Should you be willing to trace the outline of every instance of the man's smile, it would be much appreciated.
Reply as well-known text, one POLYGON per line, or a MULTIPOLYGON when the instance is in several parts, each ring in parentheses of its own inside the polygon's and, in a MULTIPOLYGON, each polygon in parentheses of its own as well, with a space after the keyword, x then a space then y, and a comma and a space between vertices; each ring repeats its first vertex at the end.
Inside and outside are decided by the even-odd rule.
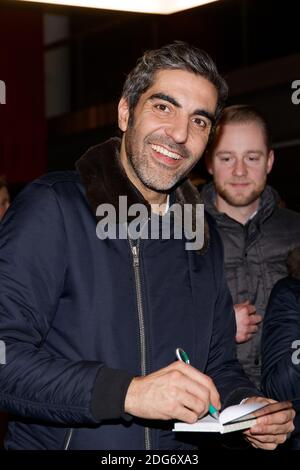
POLYGON ((156 160, 168 166, 176 167, 180 165, 181 163, 185 158, 184 156, 159 144, 151 144, 152 154, 156 160))

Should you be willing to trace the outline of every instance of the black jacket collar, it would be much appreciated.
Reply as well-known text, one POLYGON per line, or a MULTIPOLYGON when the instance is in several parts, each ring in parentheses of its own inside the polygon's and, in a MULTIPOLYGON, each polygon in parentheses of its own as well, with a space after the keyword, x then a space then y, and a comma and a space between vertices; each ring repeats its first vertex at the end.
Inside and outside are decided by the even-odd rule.
MULTIPOLYGON (((119 195, 126 195, 128 206, 137 203, 141 203, 146 205, 150 212, 150 207, 148 203, 134 185, 129 180, 120 162, 119 155, 121 139, 114 137, 103 143, 89 149, 76 163, 76 167, 84 184, 88 201, 94 215, 99 204, 108 203, 113 204, 115 208, 119 208, 119 195)), ((175 189, 171 195, 172 201, 182 205, 186 204, 201 204, 202 200, 200 194, 187 178, 175 189)), ((205 230, 204 243, 203 247, 199 253, 202 254, 207 250, 209 242, 209 230, 207 222, 205 220, 205 230)))

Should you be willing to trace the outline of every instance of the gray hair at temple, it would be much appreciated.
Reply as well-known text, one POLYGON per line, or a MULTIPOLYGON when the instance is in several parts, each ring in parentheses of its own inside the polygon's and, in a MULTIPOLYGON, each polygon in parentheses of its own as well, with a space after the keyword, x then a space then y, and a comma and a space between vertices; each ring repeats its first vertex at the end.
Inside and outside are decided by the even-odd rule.
POLYGON ((154 82, 156 72, 169 69, 189 71, 206 79, 214 85, 218 93, 218 100, 215 118, 217 120, 225 104, 228 94, 228 87, 225 81, 218 72, 215 64, 209 55, 204 51, 181 41, 176 41, 172 43, 164 46, 159 49, 146 51, 142 57, 138 59, 136 66, 129 74, 123 88, 122 96, 127 100, 130 112, 129 125, 132 125, 134 110, 139 100, 140 96, 150 88, 154 82))

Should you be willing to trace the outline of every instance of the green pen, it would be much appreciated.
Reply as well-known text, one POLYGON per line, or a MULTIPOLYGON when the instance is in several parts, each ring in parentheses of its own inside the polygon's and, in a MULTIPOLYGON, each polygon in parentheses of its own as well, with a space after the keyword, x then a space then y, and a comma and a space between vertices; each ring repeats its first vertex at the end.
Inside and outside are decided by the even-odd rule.
MULTIPOLYGON (((190 361, 188 356, 186 352, 181 348, 177 348, 176 351, 176 357, 181 361, 187 363, 185 364, 190 364, 190 361)), ((212 404, 209 404, 209 411, 210 415, 217 419, 219 418, 219 413, 212 404)))

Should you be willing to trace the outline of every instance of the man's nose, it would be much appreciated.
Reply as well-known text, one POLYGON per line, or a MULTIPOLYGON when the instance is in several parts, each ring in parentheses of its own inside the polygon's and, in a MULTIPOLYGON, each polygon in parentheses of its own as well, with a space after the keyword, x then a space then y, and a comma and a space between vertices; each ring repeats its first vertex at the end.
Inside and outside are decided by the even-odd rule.
POLYGON ((178 116, 173 120, 169 124, 165 129, 165 133, 174 140, 174 141, 178 143, 185 143, 188 137, 189 127, 189 121, 186 117, 182 116, 178 116))
POLYGON ((233 169, 233 174, 237 176, 244 176, 247 172, 247 167, 243 159, 237 159, 235 162, 233 169))

